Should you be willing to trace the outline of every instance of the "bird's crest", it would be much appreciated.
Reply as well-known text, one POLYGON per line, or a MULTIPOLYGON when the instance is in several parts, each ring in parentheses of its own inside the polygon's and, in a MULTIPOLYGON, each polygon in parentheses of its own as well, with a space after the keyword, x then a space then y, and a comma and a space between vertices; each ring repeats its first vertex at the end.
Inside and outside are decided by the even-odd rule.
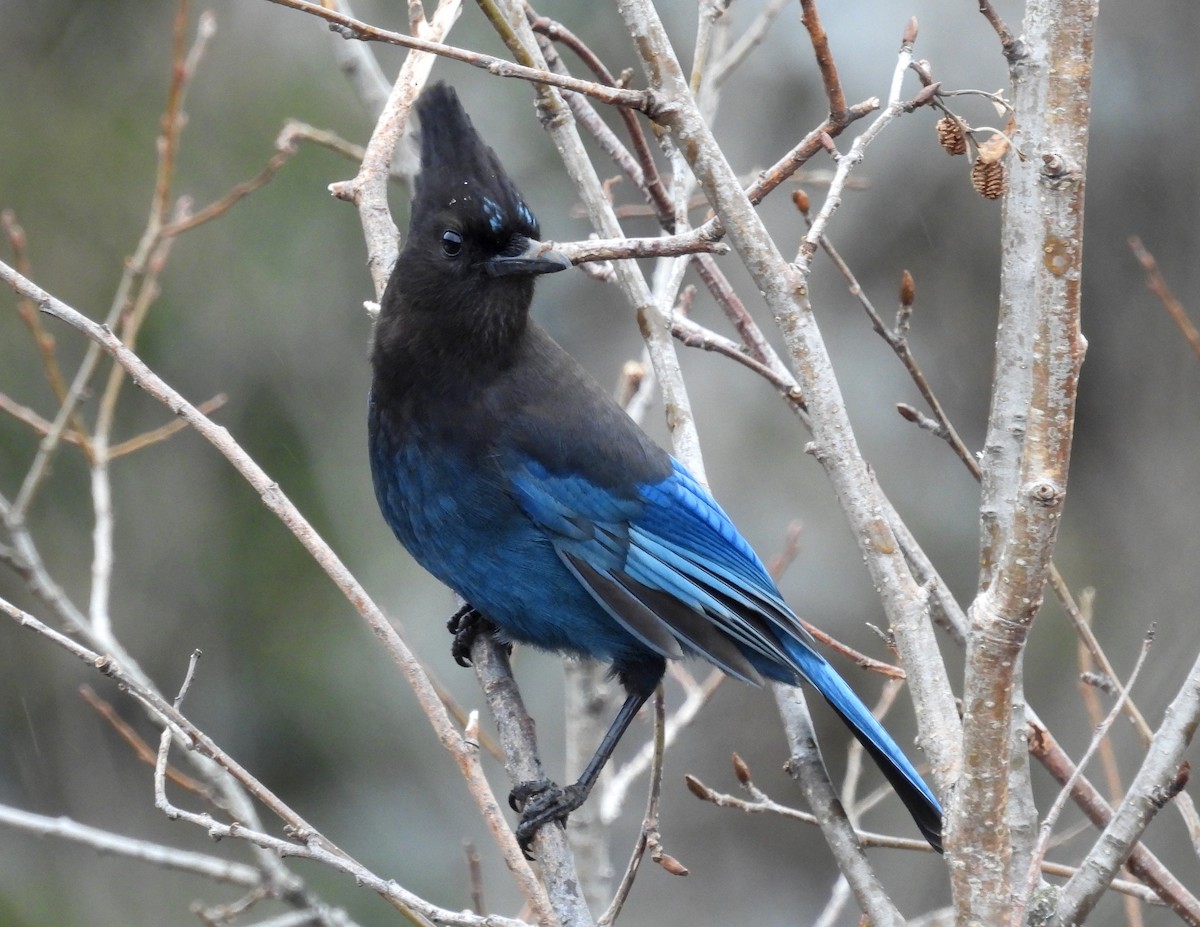
POLYGON ((417 178, 413 215, 435 216, 450 211, 475 230, 503 239, 514 233, 535 239, 539 236, 538 223, 492 149, 483 142, 463 108, 454 89, 438 82, 425 90, 416 105, 421 127, 421 171, 417 178))

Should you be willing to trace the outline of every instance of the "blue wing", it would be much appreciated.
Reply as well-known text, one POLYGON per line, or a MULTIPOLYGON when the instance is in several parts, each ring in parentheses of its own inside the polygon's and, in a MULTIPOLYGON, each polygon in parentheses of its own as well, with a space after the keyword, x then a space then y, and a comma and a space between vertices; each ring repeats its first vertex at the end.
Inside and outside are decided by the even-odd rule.
POLYGON ((667 478, 620 492, 578 476, 552 473, 538 463, 525 458, 506 468, 519 506, 548 535, 559 558, 607 614, 645 645, 666 658, 677 658, 690 651, 698 652, 734 676, 758 684, 763 674, 793 682, 797 674, 783 640, 809 637, 785 603, 763 565, 712 497, 676 462, 667 478))
POLYGON ((667 659, 696 651, 735 677, 758 685, 764 676, 793 684, 802 678, 814 686, 848 725, 882 769, 930 841, 940 847, 941 806, 898 745, 836 671, 809 645, 812 639, 784 601, 762 563, 710 494, 677 461, 667 478, 619 492, 579 476, 556 474, 525 458, 508 470, 519 507, 547 534, 558 557, 609 616, 643 644, 667 659))

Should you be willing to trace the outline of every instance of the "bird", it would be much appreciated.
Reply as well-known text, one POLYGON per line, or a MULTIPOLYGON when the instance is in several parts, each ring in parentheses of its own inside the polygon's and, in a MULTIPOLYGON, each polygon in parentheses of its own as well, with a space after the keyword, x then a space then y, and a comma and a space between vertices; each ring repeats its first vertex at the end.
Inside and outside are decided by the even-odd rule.
POLYGON ((369 457, 374 491, 383 519, 414 559, 467 603, 451 623, 459 663, 469 652, 469 636, 485 626, 502 641, 607 662, 627 697, 579 781, 561 788, 546 779, 516 784, 509 801, 522 814, 515 833, 527 856, 537 830, 582 806, 618 741, 662 679, 668 660, 699 656, 745 683, 811 684, 873 757, 930 845, 941 851, 942 809, 931 789, 869 709, 814 647, 814 640, 785 601, 762 562, 706 488, 681 464, 650 439, 605 390, 529 316, 536 277, 572 266, 564 255, 540 240, 539 224, 494 151, 481 139, 451 86, 439 82, 424 89, 415 106, 421 132, 419 173, 415 177, 408 232, 382 296, 371 349, 372 382, 368 406, 369 457))

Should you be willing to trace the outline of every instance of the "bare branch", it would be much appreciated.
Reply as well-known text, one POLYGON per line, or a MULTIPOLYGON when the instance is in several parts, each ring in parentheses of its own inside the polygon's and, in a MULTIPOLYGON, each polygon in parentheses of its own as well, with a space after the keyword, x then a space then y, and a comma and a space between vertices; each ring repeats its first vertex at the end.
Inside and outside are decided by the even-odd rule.
POLYGON ((646 808, 638 838, 631 853, 631 857, 610 904, 604 913, 597 921, 597 927, 610 927, 617 919, 632 888, 646 850, 651 842, 658 843, 658 810, 661 793, 662 769, 666 746, 665 700, 663 688, 660 682, 652 701, 654 713, 653 757, 646 808))
POLYGON ((729 253, 731 249, 728 244, 712 240, 710 230, 700 228, 676 235, 645 238, 591 239, 577 242, 561 243, 547 242, 575 264, 593 261, 669 257, 694 254, 700 252, 720 255, 729 253))
POLYGON ((1033 894, 1055 824, 1088 762, 1105 741, 1112 725, 1123 710, 1125 699, 1141 671, 1153 640, 1153 627, 1144 638, 1138 658, 1120 697, 1115 702, 1109 713, 1094 730, 1092 740, 1069 780, 1064 784, 1054 802, 1044 816, 1038 841, 1031 855, 1031 869, 1026 878, 1024 893, 1014 900, 1019 907, 1027 905, 1033 894))
POLYGON ((861 909, 877 927, 898 927, 903 924, 903 918, 892 903, 865 856, 855 831, 842 808, 818 750, 807 707, 802 694, 797 688, 773 684, 772 689, 783 720, 790 751, 786 769, 798 782, 807 803, 811 807, 841 872, 845 875, 861 909))
MULTIPOLYGON (((1074 777, 1075 765, 1042 722, 1028 709, 1028 742, 1030 752, 1061 785, 1076 778, 1072 793, 1073 801, 1094 825, 1101 828, 1107 827, 1113 819, 1114 813, 1099 791, 1084 777, 1074 777)), ((1169 905, 1190 927, 1200 927, 1200 902, 1144 844, 1136 843, 1133 848, 1127 863, 1130 872, 1151 888, 1164 904, 1169 905)))
POLYGON ((1054 924, 1065 925, 1081 923, 1095 905, 1159 810, 1183 788, 1188 778, 1188 764, 1182 759, 1200 721, 1200 658, 1197 658, 1178 693, 1165 713, 1163 724, 1155 734, 1147 756, 1119 808, 1080 866, 1079 872, 1063 887, 1054 924))
POLYGON ((1005 237, 992 402, 982 460, 980 591, 972 607, 964 691, 963 754, 966 764, 950 811, 949 841, 953 891, 959 919, 971 916, 992 923, 1006 922, 1012 915, 1013 880, 1025 878, 1037 824, 1026 764, 998 778, 996 770, 1008 770, 1023 719, 1020 679, 1021 653, 1043 597, 1065 497, 1073 431, 1076 389, 1086 344, 1079 327, 1084 172, 1090 110, 1091 71, 1096 4, 1091 0, 1032 0, 1027 4, 1024 29, 1026 56, 1012 62, 1013 105, 1020 115, 1021 143, 1031 158, 1013 163, 1004 206, 1005 237))
POLYGON ((653 102, 645 92, 606 87, 598 83, 560 76, 546 70, 523 66, 510 61, 425 39, 380 29, 308 0, 271 0, 269 1, 327 20, 332 30, 348 40, 375 41, 400 46, 459 61, 485 70, 499 77, 519 79, 588 95, 608 104, 643 110, 649 110, 653 102))
POLYGON ((999 37, 1004 55, 1010 62, 1014 62, 1025 53, 1024 45, 1021 39, 1014 37, 1003 20, 995 10, 990 0, 979 0, 979 11, 987 20, 999 37))
POLYGON ((205 854, 182 850, 140 839, 132 838, 80 823, 64 816, 49 817, 0 804, 0 825, 81 844, 97 851, 151 864, 166 869, 187 872, 215 881, 251 888, 261 884, 263 874, 254 867, 205 854))
POLYGON ((422 666, 389 621, 342 562, 271 479, 228 434, 167 385, 106 328, 91 321, 0 262, 0 279, 36 302, 40 309, 83 333, 121 364, 141 388, 181 417, 217 449, 254 488, 267 506, 303 545, 368 624, 412 689, 445 749, 449 750, 467 781, 468 787, 522 892, 539 916, 552 917, 552 907, 521 853, 479 765, 477 751, 455 727, 422 666))
POLYGON ((847 106, 834 59, 828 43, 828 38, 821 23, 815 0, 801 0, 802 14, 802 23, 808 31, 818 66, 820 70, 828 100, 831 119, 837 121, 844 117, 847 106))
POLYGON ((1200 333, 1189 317, 1186 310, 1171 291, 1160 271, 1154 257, 1144 246, 1139 238, 1135 236, 1130 238, 1128 244, 1146 274, 1146 286, 1159 300, 1171 316, 1196 355, 1200 358, 1200 333))
POLYGON ((957 766, 958 718, 944 665, 936 658, 937 646, 928 618, 926 598, 913 578, 894 536, 868 468, 859 451, 829 357, 813 317, 802 269, 785 262, 689 95, 687 84, 655 9, 647 0, 621 0, 619 7, 647 73, 667 102, 655 115, 659 122, 673 133, 733 244, 774 316, 792 354, 792 362, 812 418, 812 452, 828 473, 882 597, 909 676, 925 747, 934 758, 933 771, 939 784, 950 784, 957 766))
POLYGON ((749 55, 763 40, 772 25, 790 0, 770 0, 767 6, 762 9, 748 28, 713 66, 710 81, 715 86, 720 87, 746 59, 749 55))

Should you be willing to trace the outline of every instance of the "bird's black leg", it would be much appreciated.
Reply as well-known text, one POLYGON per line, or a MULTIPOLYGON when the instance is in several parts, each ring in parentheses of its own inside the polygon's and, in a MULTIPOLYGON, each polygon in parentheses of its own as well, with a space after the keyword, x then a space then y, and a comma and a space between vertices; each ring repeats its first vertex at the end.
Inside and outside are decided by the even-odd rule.
POLYGON ((564 824, 569 814, 585 802, 601 771, 617 744, 651 692, 636 692, 628 696, 578 781, 565 787, 559 787, 546 779, 520 783, 510 793, 510 805, 522 814, 516 832, 519 845, 527 858, 532 859, 530 845, 538 830, 546 824, 556 821, 564 824))

